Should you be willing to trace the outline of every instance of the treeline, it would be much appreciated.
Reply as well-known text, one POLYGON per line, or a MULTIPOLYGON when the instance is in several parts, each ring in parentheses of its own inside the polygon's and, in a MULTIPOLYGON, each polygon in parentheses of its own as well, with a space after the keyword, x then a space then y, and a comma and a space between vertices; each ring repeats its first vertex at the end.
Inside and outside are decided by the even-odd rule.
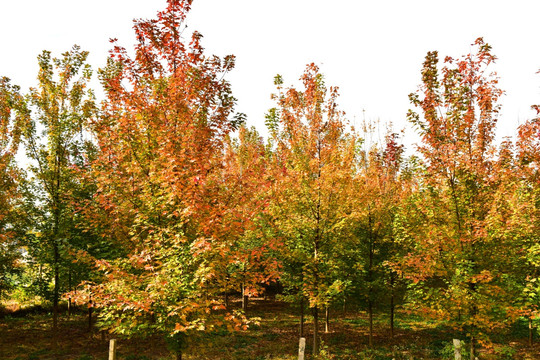
POLYGON ((307 307, 312 313, 315 325, 313 349, 318 352, 319 313, 325 313, 328 327, 328 308, 355 304, 369 312, 371 346, 374 311, 388 311, 392 333, 396 306, 405 306, 427 317, 440 319, 468 338, 473 356, 475 343, 488 343, 490 331, 524 317, 530 322, 530 341, 540 299, 539 185, 540 119, 531 119, 519 127, 517 139, 493 144, 501 91, 489 67, 495 60, 489 45, 478 39, 471 54, 439 63, 437 51, 426 54, 419 91, 409 96, 414 109, 407 116, 422 138, 416 155, 406 158, 400 136, 390 129, 382 135, 373 123, 353 130, 337 105, 338 89, 327 86, 316 65, 308 65, 301 79, 303 88, 286 87, 282 78, 276 75, 275 107, 268 111, 265 120, 269 135, 266 140, 245 124, 245 115, 233 112, 236 100, 224 75, 234 67, 234 57, 205 56, 197 31, 187 41, 182 35, 190 0, 168 0, 168 7, 153 20, 135 21, 136 44, 132 55, 116 43, 104 68, 97 71, 106 97, 99 103, 87 85, 93 73, 86 61, 88 53, 76 47, 55 59, 46 50, 39 57, 38 85, 25 93, 2 77, 0 86, 0 296, 20 299, 37 295, 52 301, 56 329, 59 301, 91 302, 98 310, 100 328, 123 334, 164 334, 179 358, 190 334, 201 331, 211 332, 219 328, 244 329, 251 323, 244 311, 231 310, 228 295, 240 290, 245 311, 250 297, 262 293, 270 283, 283 286, 283 298, 300 306, 299 322, 307 307), (25 150, 25 166, 17 165, 16 154, 25 150))

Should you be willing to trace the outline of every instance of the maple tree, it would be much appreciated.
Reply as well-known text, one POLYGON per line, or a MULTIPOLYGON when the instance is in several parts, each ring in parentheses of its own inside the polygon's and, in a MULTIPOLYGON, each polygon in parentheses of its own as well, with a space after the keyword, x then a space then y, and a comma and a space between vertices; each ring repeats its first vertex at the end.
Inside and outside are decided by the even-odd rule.
POLYGON ((24 178, 24 174, 16 165, 15 159, 20 143, 22 130, 28 115, 28 111, 19 87, 11 84, 9 78, 1 77, 0 82, 0 300, 4 297, 5 292, 11 288, 12 284, 10 280, 11 275, 17 270, 17 266, 20 256, 18 249, 21 245, 18 239, 24 232, 24 215, 21 211, 22 192, 19 185, 24 178))
MULTIPOLYGON (((522 291, 520 297, 522 314, 528 318, 529 326, 529 345, 532 346, 533 330, 533 319, 537 319, 540 302, 540 243, 538 238, 540 222, 540 173, 540 121, 538 117, 527 122, 519 128, 519 135, 517 143, 518 149, 518 156, 521 179, 521 184, 519 194, 519 207, 514 214, 516 218, 515 224, 519 225, 520 239, 519 243, 522 247, 519 252, 520 256, 517 260, 522 267, 521 278, 522 291)), ((539 108, 535 107, 539 114, 539 108)))
POLYGON ((86 121, 94 115, 95 109, 93 91, 86 89, 92 73, 90 67, 86 62, 88 52, 82 51, 75 45, 71 51, 63 53, 61 58, 52 58, 50 51, 44 51, 38 58, 39 68, 37 88, 31 88, 28 97, 28 108, 33 112, 27 118, 23 132, 27 156, 31 161, 28 167, 39 187, 36 189, 38 222, 35 232, 46 249, 44 262, 51 264, 54 278, 53 303, 53 328, 57 328, 60 291, 60 269, 63 256, 66 252, 66 245, 70 240, 68 223, 71 216, 68 205, 70 201, 68 197, 71 185, 77 180, 72 168, 74 155, 81 146, 80 134, 86 121))
POLYGON ((512 317, 521 316, 526 318, 529 324, 529 346, 533 344, 533 322, 538 316, 538 307, 540 299, 539 275, 540 265, 540 249, 538 241, 539 211, 538 206, 540 197, 538 178, 540 147, 539 127, 538 118, 526 122, 518 128, 518 136, 515 145, 508 140, 502 144, 497 169, 501 183, 490 217, 491 223, 490 230, 499 240, 499 247, 514 256, 504 258, 504 266, 500 270, 507 278, 509 297, 505 302, 508 312, 512 317))
POLYGON ((401 217, 401 238, 410 244, 410 253, 402 259, 403 270, 414 285, 412 295, 416 294, 428 313, 453 322, 458 329, 466 331, 470 340, 472 360, 474 356, 474 343, 480 338, 485 339, 485 330, 494 326, 500 314, 497 294, 503 292, 503 286, 494 266, 498 262, 493 251, 497 241, 486 232, 486 223, 494 189, 492 174, 493 164, 493 151, 492 144, 499 107, 496 102, 503 92, 497 87, 497 79, 493 73, 489 73, 489 65, 497 59, 491 53, 491 47, 480 38, 474 42, 475 51, 460 59, 446 58, 443 66, 439 73, 437 52, 428 52, 422 71, 422 82, 419 93, 409 95, 412 104, 420 108, 423 116, 411 111, 408 116, 420 133, 423 143, 417 147, 426 164, 421 187, 410 205, 414 206, 418 223, 413 223, 411 218, 401 217))
POLYGON ((115 41, 105 66, 98 71, 106 99, 99 106, 88 87, 92 72, 87 62, 88 53, 76 46, 56 59, 46 50, 39 57, 38 84, 25 95, 6 78, 0 78, 0 298, 28 293, 53 302, 53 329, 57 329, 61 295, 71 305, 72 298, 89 308, 89 329, 96 312, 100 329, 128 337, 161 334, 179 360, 188 344, 200 337, 232 330, 246 330, 253 320, 247 318, 249 300, 274 285, 283 299, 300 309, 300 337, 304 336, 305 304, 313 311, 313 353, 319 353, 320 311, 325 311, 326 329, 329 333, 330 313, 338 302, 351 303, 367 312, 370 348, 375 341, 374 320, 378 312, 388 311, 392 337, 397 305, 439 320, 438 325, 451 325, 455 336, 469 338, 471 360, 477 343, 487 345, 496 328, 528 322, 530 346, 539 320, 540 287, 539 203, 540 119, 536 117, 519 126, 516 141, 504 140, 496 150, 494 143, 501 94, 496 74, 489 72, 496 59, 487 43, 478 38, 471 53, 458 59, 446 57, 441 66, 437 51, 426 54, 419 90, 408 97, 416 109, 407 115, 421 137, 417 155, 405 158, 400 136, 389 129, 384 139, 373 140, 378 130, 367 125, 362 135, 350 128, 337 104, 338 88, 327 87, 317 65, 309 64, 300 79, 302 88, 285 87, 281 76, 275 76, 275 106, 266 113, 267 141, 234 110, 237 104, 225 75, 235 67, 235 57, 206 56, 199 32, 187 32, 186 20, 192 0, 167 0, 167 7, 153 19, 134 20, 136 44, 132 52, 115 41), (28 171, 22 170, 16 156, 21 142, 25 144, 28 171), (238 310, 229 297, 240 294, 242 305, 238 310))
POLYGON ((336 251, 340 242, 345 239, 345 225, 348 218, 348 196, 352 178, 355 143, 355 138, 346 135, 343 114, 337 107, 336 101, 338 94, 336 88, 327 89, 316 65, 310 64, 301 78, 304 88, 303 92, 293 88, 283 89, 281 76, 276 76, 275 82, 278 92, 274 97, 278 106, 269 112, 267 120, 275 147, 273 161, 273 201, 271 205, 275 223, 280 232, 285 246, 284 262, 297 264, 283 267, 301 269, 300 273, 292 274, 292 287, 298 287, 296 283, 300 281, 300 293, 307 299, 312 310, 315 324, 313 344, 314 354, 318 353, 319 310, 325 308, 336 294, 342 291, 343 282, 334 276, 339 268, 336 251))
POLYGON ((219 246, 214 249, 219 253, 212 260, 212 266, 218 266, 220 270, 216 269, 216 279, 221 285, 227 294, 231 289, 240 288, 242 295, 242 308, 246 312, 249 296, 258 294, 262 292, 262 286, 276 280, 279 275, 279 265, 274 256, 280 246, 278 239, 272 236, 266 225, 265 206, 269 200, 268 192, 270 183, 267 176, 268 156, 266 147, 262 139, 254 128, 249 129, 242 125, 238 132, 238 139, 226 138, 221 179, 221 185, 218 192, 215 196, 220 198, 219 203, 223 205, 221 223, 217 230, 215 237, 220 239, 219 246))
POLYGON ((82 296, 92 296, 98 309, 101 325, 111 331, 127 334, 145 334, 157 332, 165 335, 177 357, 181 358, 189 334, 210 330, 226 321, 232 327, 245 326, 242 315, 220 311, 224 307, 217 293, 224 290, 215 284, 215 265, 210 262, 223 241, 221 228, 228 220, 219 196, 223 162, 224 137, 242 123, 242 115, 233 116, 234 99, 229 84, 222 76, 234 67, 234 56, 222 58, 204 56, 200 33, 193 32, 188 44, 183 37, 185 19, 192 1, 169 0, 164 11, 159 12, 156 19, 135 21, 134 28, 137 41, 132 59, 125 48, 116 45, 112 51, 106 67, 99 72, 108 98, 92 127, 97 140, 98 152, 92 166, 92 177, 97 186, 96 193, 84 212, 89 223, 88 231, 121 245, 125 253, 117 257, 96 259, 96 264, 103 272, 102 280, 88 286, 82 296))
POLYGON ((354 220, 353 231, 353 242, 346 244, 349 255, 355 261, 350 266, 349 274, 355 274, 353 283, 357 297, 366 301, 369 321, 369 345, 373 346, 373 317, 374 307, 388 300, 390 304, 390 321, 391 331, 393 335, 394 314, 398 280, 397 273, 387 264, 400 254, 398 244, 395 240, 394 225, 394 220, 403 195, 405 182, 400 177, 400 172, 403 159, 403 146, 397 143, 398 135, 389 130, 382 145, 372 139, 376 129, 373 124, 363 124, 363 147, 358 156, 357 172, 354 181, 354 210, 351 216, 354 220))

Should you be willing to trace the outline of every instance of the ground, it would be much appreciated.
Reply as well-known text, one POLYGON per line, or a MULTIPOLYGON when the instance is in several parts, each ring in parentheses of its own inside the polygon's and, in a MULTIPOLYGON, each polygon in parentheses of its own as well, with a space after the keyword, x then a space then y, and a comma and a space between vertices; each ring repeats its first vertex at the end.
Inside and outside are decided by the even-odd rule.
MULTIPOLYGON (((322 353, 319 359, 407 359, 452 359, 452 331, 439 324, 401 312, 397 314, 395 335, 391 338, 386 314, 375 316, 374 348, 368 346, 368 326, 366 314, 360 311, 352 310, 345 313, 340 309, 333 309, 329 333, 324 333, 324 327, 321 320, 322 353)), ((45 312, 28 313, 23 316, 7 315, 0 319, 0 360, 45 360, 49 359, 76 360, 104 360, 108 358, 108 342, 112 335, 100 332, 96 329, 89 333, 87 316, 81 312, 68 318, 66 313, 62 314, 57 346, 52 342, 51 315, 45 312)), ((184 360, 289 360, 298 359, 298 310, 283 302, 256 299, 251 301, 248 316, 261 318, 260 325, 251 326, 248 330, 236 333, 222 332, 201 337, 185 351, 184 360)), ((493 335, 493 347, 481 349, 480 359, 540 359, 540 342, 532 347, 527 346, 527 330, 517 324, 511 331, 493 335)), ((162 338, 128 339, 118 338, 118 360, 159 360, 172 359, 162 338)), ((306 359, 314 359, 310 356, 313 326, 311 317, 307 317, 306 332, 307 354, 306 359)))

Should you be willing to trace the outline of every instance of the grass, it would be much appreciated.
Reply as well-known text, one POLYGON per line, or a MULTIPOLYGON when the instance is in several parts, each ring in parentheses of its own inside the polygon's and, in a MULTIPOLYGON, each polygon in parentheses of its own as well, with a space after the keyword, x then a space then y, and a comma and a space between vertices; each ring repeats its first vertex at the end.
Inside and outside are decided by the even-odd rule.
MULTIPOLYGON (((368 347, 368 323, 366 313, 352 312, 345 314, 336 311, 337 318, 331 319, 330 332, 321 334, 322 350, 319 360, 342 359, 382 360, 387 359, 421 359, 430 360, 452 358, 452 333, 448 328, 417 316, 398 313, 394 338, 390 337, 386 314, 374 317, 374 347, 368 347)), ((97 360, 107 359, 109 335, 97 332, 88 333, 86 316, 81 313, 68 319, 63 314, 59 327, 58 344, 53 343, 50 314, 29 312, 23 317, 5 316, 0 319, 0 360, 46 360, 50 359, 97 360)), ((261 299, 251 301, 248 316, 261 318, 260 325, 252 327, 245 331, 234 333, 223 332, 204 335, 185 352, 184 359, 191 360, 221 359, 226 360, 290 360, 298 358, 298 317, 294 308, 279 302, 268 302, 261 299)), ((516 328, 514 332, 510 331, 503 334, 495 334, 496 342, 491 349, 482 349, 479 358, 487 360, 540 359, 540 344, 530 348, 526 345, 527 339, 521 328, 516 328)), ((118 360, 159 360, 172 359, 162 338, 157 337, 142 339, 118 339, 118 360)), ((308 316, 305 331, 307 340, 306 359, 314 359, 311 353, 313 318, 308 316)))

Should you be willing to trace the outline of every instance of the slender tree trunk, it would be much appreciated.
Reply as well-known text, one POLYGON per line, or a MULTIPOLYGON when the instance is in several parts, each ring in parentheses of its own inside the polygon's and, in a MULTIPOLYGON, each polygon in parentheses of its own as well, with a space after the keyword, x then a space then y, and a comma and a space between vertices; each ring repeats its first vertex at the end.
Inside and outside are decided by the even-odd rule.
POLYGON ((55 235, 54 244, 54 283, 53 306, 53 328, 55 333, 57 332, 58 324, 58 316, 59 310, 58 306, 59 300, 59 251, 56 237, 55 235))
POLYGON ((369 346, 372 347, 373 345, 373 305, 371 299, 368 300, 368 304, 369 324, 369 346))
MULTIPOLYGON (((68 300, 68 318, 72 317, 71 316, 72 306, 72 300, 71 295, 69 295, 68 300)), ((71 284, 72 280, 71 275, 71 268, 69 268, 68 275, 68 291, 72 292, 71 291, 71 284)))
POLYGON ((300 337, 304 337, 304 300, 303 296, 301 296, 300 301, 300 337))
POLYGON ((394 316, 395 312, 394 297, 395 296, 394 291, 395 278, 393 272, 391 272, 390 277, 390 285, 391 289, 390 300, 390 330, 391 338, 395 337, 394 336, 394 316))
POLYGON ((391 338, 395 337, 394 336, 394 315, 395 311, 394 298, 394 294, 392 293, 390 300, 390 328, 391 338))
MULTIPOLYGON (((470 334, 471 332, 470 347, 470 360, 474 360, 475 358, 475 342, 476 326, 473 321, 471 325, 470 334)), ((477 314, 478 310, 475 304, 473 303, 469 311, 470 311, 470 318, 474 320, 475 315, 477 314)), ((476 291, 476 284, 474 283, 470 283, 469 286, 471 294, 474 294, 476 291)), ((474 270, 475 266, 473 266, 474 270)))
POLYGON ((248 297, 245 292, 245 284, 242 284, 242 308, 244 312, 247 312, 248 302, 248 297))
POLYGON ((475 340, 474 335, 471 335, 470 348, 470 360, 475 360, 475 340))
POLYGON ((176 360, 182 360, 182 351, 180 350, 179 349, 176 353, 176 360))
POLYGON ((369 337, 368 341, 369 347, 373 347, 373 283, 373 271, 374 253, 374 249, 375 235, 372 231, 372 219, 370 214, 368 219, 369 227, 369 255, 368 274, 368 304, 369 326, 369 337))
POLYGON ((40 262, 39 267, 39 284, 40 296, 44 295, 43 294, 43 270, 42 268, 43 266, 40 262))
POLYGON ((92 318, 93 304, 91 296, 89 300, 88 311, 88 330, 91 334, 92 330, 92 318))
POLYGON ((59 151, 59 147, 58 143, 56 147, 55 170, 55 184, 52 195, 53 199, 53 214, 54 218, 53 229, 53 240, 54 262, 54 283, 53 306, 53 328, 56 335, 58 324, 58 317, 59 287, 59 262, 60 258, 58 240, 59 242, 60 216, 60 160, 58 157, 59 151))
POLYGON ((329 307, 328 304, 325 308, 325 333, 329 333, 329 307))
POLYGON ((318 337, 319 331, 319 324, 318 313, 319 315, 318 307, 314 307, 316 308, 313 308, 314 328, 313 335, 313 354, 314 356, 318 355, 319 351, 319 341, 318 337))
POLYGON ((345 319, 346 315, 346 310, 347 312, 346 305, 346 297, 344 297, 343 302, 343 316, 345 319))

